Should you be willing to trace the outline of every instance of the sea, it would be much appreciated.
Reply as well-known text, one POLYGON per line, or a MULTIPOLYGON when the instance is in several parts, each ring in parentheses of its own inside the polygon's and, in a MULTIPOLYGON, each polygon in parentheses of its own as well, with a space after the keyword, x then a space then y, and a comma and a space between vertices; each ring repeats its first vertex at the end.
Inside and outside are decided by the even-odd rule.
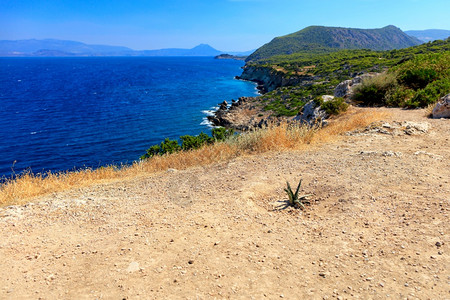
POLYGON ((126 165, 138 160, 151 145, 158 144, 165 138, 176 139, 183 135, 196 135, 201 132, 210 133, 211 126, 205 118, 224 100, 230 101, 242 96, 255 96, 257 92, 255 84, 234 79, 241 71, 244 61, 215 59, 211 57, 64 57, 15 58, 0 58, 0 176, 3 180, 25 172, 39 173, 68 171, 112 165, 126 165))

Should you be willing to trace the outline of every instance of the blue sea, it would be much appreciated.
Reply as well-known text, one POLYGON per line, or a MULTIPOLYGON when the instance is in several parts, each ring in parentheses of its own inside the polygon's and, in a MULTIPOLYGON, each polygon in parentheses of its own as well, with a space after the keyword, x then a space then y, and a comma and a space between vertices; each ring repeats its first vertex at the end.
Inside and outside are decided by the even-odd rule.
POLYGON ((233 76, 240 75, 243 61, 219 60, 208 57, 82 57, 76 58, 0 58, 0 176, 7 177, 29 170, 35 173, 92 168, 113 164, 129 164, 137 160, 150 145, 158 144, 165 138, 177 139, 184 134, 196 135, 211 130, 205 116, 221 102, 244 96, 251 96, 257 94, 254 83, 235 80, 233 76))

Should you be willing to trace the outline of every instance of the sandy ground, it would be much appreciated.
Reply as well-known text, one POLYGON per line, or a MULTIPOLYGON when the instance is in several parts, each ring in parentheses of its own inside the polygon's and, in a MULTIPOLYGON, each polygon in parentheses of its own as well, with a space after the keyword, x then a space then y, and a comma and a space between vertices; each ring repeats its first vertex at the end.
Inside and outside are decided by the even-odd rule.
POLYGON ((433 120, 425 118, 423 111, 391 110, 395 121, 427 122, 431 127, 427 133, 412 135, 393 135, 371 132, 347 136, 340 141, 305 151, 285 152, 243 157, 205 167, 199 167, 181 171, 172 170, 133 180, 58 193, 34 200, 32 204, 0 209, 0 299, 334 299, 450 299, 449 223, 450 177, 450 120, 433 120), (283 190, 287 179, 295 186, 301 177, 303 181, 302 193, 312 193, 313 203, 303 211, 290 208, 282 209, 286 196, 283 190))

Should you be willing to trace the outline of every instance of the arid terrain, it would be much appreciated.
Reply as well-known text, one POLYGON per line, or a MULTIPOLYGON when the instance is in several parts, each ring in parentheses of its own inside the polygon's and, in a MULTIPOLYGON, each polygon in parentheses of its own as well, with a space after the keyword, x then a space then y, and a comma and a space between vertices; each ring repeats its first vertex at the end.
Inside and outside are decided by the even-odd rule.
POLYGON ((271 152, 259 155, 245 156, 203 167, 195 167, 184 170, 170 170, 133 180, 116 182, 51 194, 37 199, 26 205, 0 208, 0 299, 326 299, 450 299, 449 211, 450 189, 450 119, 426 119, 424 110, 378 109, 388 111, 392 116, 368 130, 351 133, 337 141, 299 151, 271 152), (294 187, 303 178, 302 194, 311 194, 311 204, 303 210, 284 207, 287 197, 284 189, 288 180, 294 187))

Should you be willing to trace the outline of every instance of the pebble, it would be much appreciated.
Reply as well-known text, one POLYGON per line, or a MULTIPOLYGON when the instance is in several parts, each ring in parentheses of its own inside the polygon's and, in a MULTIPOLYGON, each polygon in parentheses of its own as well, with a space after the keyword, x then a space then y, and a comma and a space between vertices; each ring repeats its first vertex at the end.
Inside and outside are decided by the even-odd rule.
POLYGON ((127 272, 132 273, 140 270, 139 263, 134 261, 135 262, 131 262, 126 270, 127 272))

